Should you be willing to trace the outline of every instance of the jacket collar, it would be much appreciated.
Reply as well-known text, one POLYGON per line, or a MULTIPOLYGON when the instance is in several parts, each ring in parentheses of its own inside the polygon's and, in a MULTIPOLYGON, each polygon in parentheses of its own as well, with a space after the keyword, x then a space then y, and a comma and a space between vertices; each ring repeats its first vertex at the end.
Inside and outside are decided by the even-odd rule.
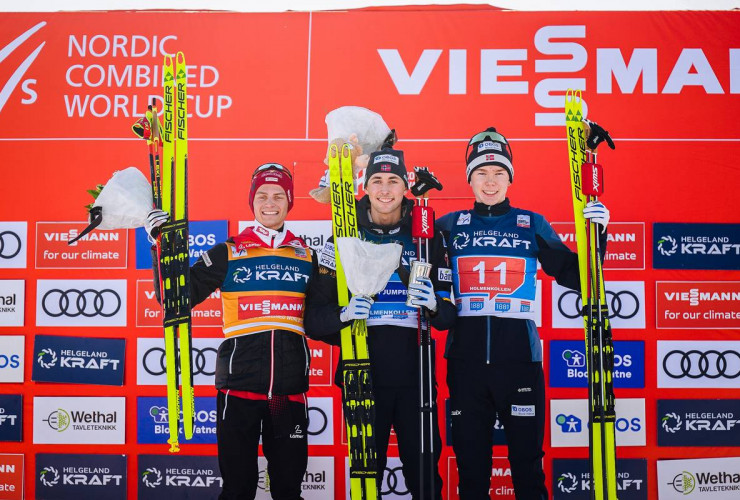
POLYGON ((234 237, 233 240, 237 250, 242 251, 255 247, 272 248, 278 248, 288 246, 304 248, 309 248, 302 239, 294 235, 283 226, 278 230, 267 228, 254 220, 254 224, 244 229, 239 235, 234 237))

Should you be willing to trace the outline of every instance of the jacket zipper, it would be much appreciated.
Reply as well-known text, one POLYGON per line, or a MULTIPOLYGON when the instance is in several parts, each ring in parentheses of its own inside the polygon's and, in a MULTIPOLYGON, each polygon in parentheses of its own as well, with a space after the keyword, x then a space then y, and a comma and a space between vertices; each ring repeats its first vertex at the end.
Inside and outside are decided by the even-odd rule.
POLYGON ((305 375, 308 375, 310 362, 310 358, 306 339, 305 341, 305 337, 303 340, 304 351, 306 356, 306 362, 305 375))
POLYGON ((487 357, 486 364, 490 364, 491 339, 490 320, 490 316, 486 316, 487 330, 487 336, 486 349, 487 353, 486 355, 487 357))
POLYGON ((271 329, 271 350, 270 373, 270 380, 268 392, 268 399, 272 399, 272 394, 274 379, 274 365, 275 361, 274 340, 274 335, 275 331, 271 329))

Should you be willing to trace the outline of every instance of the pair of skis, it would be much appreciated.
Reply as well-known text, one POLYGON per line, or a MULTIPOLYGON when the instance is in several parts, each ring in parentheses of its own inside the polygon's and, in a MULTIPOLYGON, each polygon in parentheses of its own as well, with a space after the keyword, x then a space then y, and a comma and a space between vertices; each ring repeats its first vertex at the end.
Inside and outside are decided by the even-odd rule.
POLYGON ((167 384, 167 400, 170 453, 179 452, 180 403, 179 386, 182 382, 182 422, 185 439, 192 439, 195 413, 192 366, 190 301, 189 292, 189 246, 187 200, 187 90, 185 57, 180 51, 173 62, 173 56, 166 55, 164 59, 163 82, 164 122, 160 125, 156 101, 149 106, 145 116, 133 126, 134 133, 148 141, 150 169, 154 207, 170 214, 170 220, 161 226, 157 240, 155 260, 155 278, 158 282, 164 314, 163 324, 164 328, 167 384))
MULTIPOLYGON (((351 327, 343 328, 341 332, 341 347, 343 394, 343 409, 346 426, 349 451, 350 485, 351 500, 374 500, 378 498, 377 481, 377 455, 375 443, 375 404, 372 387, 366 325, 364 321, 355 321, 351 327)), ((346 306, 349 302, 349 295, 344 271, 339 256, 336 243, 339 237, 358 237, 354 188, 354 179, 349 144, 344 144, 340 150, 336 145, 332 145, 329 152, 329 165, 332 212, 332 229, 335 245, 335 260, 339 306, 346 306)))
POLYGON ((581 287, 582 313, 584 319, 588 381, 590 435, 589 433, 592 498, 599 500, 617 500, 616 478, 615 401, 612 378, 614 362, 612 335, 605 295, 603 273, 599 244, 599 226, 585 219, 582 211, 588 202, 594 200, 603 193, 602 169, 596 162, 596 154, 586 149, 587 134, 583 120, 581 91, 567 90, 565 106, 568 150, 581 287))

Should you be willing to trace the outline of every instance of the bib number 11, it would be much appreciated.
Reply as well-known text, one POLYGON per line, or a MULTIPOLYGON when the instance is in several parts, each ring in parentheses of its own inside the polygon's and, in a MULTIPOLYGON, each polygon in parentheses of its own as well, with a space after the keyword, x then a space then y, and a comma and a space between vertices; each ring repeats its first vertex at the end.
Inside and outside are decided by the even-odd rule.
MULTIPOLYGON (((492 271, 499 271, 499 285, 506 285, 506 261, 502 261, 501 263, 492 268, 492 271)), ((479 284, 485 284, 485 261, 482 260, 471 270, 478 271, 479 280, 479 284)))

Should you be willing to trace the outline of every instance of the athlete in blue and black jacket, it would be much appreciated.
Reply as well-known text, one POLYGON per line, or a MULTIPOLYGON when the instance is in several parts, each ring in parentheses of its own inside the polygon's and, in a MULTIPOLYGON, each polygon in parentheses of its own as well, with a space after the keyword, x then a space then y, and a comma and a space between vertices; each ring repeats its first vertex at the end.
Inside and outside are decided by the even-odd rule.
MULTIPOLYGON (((447 381, 450 393, 453 445, 458 465, 460 498, 466 500, 488 499, 492 466, 493 428, 497 413, 506 433, 513 484, 517 499, 536 500, 547 499, 547 492, 542 464, 545 417, 545 391, 540 340, 535 324, 537 261, 541 264, 542 270, 567 288, 579 289, 578 255, 567 248, 543 216, 535 212, 512 207, 506 194, 514 174, 511 150, 507 140, 492 127, 472 137, 466 152, 467 178, 475 197, 474 208, 450 213, 439 219, 438 224, 444 233, 452 269, 454 296, 457 309, 457 319, 448 336, 446 354, 448 362, 447 381)), ((598 201, 584 209, 584 216, 606 227, 609 211, 598 201)), ((606 248, 606 233, 601 233, 602 249, 606 248)))

